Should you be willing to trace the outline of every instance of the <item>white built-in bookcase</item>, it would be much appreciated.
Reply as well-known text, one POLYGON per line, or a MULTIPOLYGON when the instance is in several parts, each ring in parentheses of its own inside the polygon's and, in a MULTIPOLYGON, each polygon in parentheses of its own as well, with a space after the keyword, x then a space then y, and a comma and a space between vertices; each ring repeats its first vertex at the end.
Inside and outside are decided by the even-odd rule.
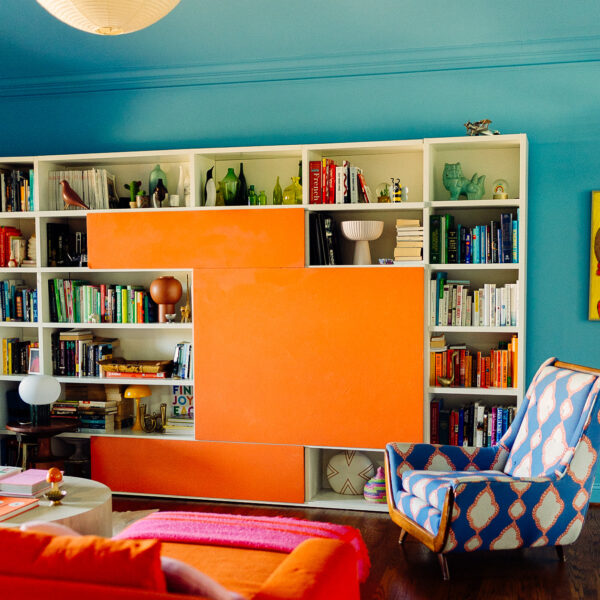
MULTIPOLYGON (((303 205, 306 217, 306 263, 309 267, 309 214, 318 211, 328 212, 336 223, 346 220, 384 220, 383 236, 370 244, 374 264, 381 257, 393 258, 397 218, 419 218, 424 227, 423 261, 387 265, 372 264, 363 268, 387 269, 420 266, 425 270, 424 368, 423 439, 429 439, 429 402, 433 396, 443 396, 451 406, 476 401, 518 405, 523 397, 525 365, 527 186, 527 139, 524 134, 511 135, 287 146, 172 150, 167 151, 0 158, 0 167, 34 169, 34 212, 0 213, 0 225, 14 225, 27 236, 37 233, 37 267, 0 269, 0 279, 21 279, 38 289, 38 323, 0 322, 0 336, 39 340, 42 372, 51 374, 51 333, 57 330, 74 328, 93 329, 99 336, 120 338, 120 348, 116 354, 128 358, 172 358, 176 342, 192 341, 194 322, 183 324, 62 324, 49 322, 47 282, 51 277, 76 278, 97 282, 149 285, 158 275, 176 275, 185 289, 187 275, 192 293, 192 270, 138 270, 110 271, 46 266, 46 223, 67 221, 72 229, 84 231, 87 210, 49 210, 48 175, 51 171, 103 167, 116 176, 118 196, 130 196, 123 184, 139 179, 146 190, 151 169, 158 163, 166 174, 169 191, 175 193, 181 165, 189 179, 191 193, 186 203, 180 198, 180 207, 133 209, 146 211, 221 210, 225 207, 203 207, 206 172, 212 167, 215 181, 220 181, 232 166, 237 174, 242 161, 247 184, 254 184, 257 193, 265 189, 270 204, 277 175, 283 189, 297 173, 301 160, 303 177, 303 205), (519 311, 517 327, 430 327, 429 280, 441 269, 474 283, 519 283, 519 311), (515 212, 519 209, 519 264, 429 265, 430 215, 449 212, 465 225, 498 219, 501 212, 515 212), (449 344, 462 342, 473 348, 485 350, 516 333, 519 338, 518 387, 513 389, 429 388, 429 341, 431 334, 444 331, 449 344), (322 159, 347 160, 360 167, 371 190, 392 177, 400 177, 405 197, 402 203, 378 204, 309 204, 309 162, 322 159), (487 175, 484 199, 476 201, 450 201, 441 179, 445 162, 461 162, 464 175, 469 179, 474 172, 487 175), (510 200, 491 200, 491 182, 502 177, 509 183, 510 200)), ((305 447, 306 501, 308 505, 385 510, 385 505, 370 505, 355 497, 340 496, 329 490, 325 474, 328 457, 339 449, 305 447)), ((143 380, 153 387, 152 409, 171 398, 171 385, 194 385, 194 380, 143 380)), ((112 383, 129 384, 140 380, 59 377, 60 382, 96 384, 112 383)), ((16 388, 23 375, 0 376, 0 398, 9 388, 16 388)), ((339 236, 343 264, 352 263, 353 243, 339 236)), ((383 463, 383 449, 362 449, 378 466, 383 463)), ((247 210, 288 210, 288 206, 251 206, 247 210)), ((164 439, 193 439, 193 435, 168 435, 164 439)), ((135 435, 127 431, 116 431, 111 437, 135 435)), ((310 267, 324 269, 345 268, 340 265, 310 267)), ((0 427, 5 418, 0 411, 0 427)))

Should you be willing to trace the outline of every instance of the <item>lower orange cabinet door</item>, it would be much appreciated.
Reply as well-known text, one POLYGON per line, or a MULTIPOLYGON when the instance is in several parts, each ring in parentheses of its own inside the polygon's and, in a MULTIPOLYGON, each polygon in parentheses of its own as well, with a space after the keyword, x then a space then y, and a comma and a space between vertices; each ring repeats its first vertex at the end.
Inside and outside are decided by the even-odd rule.
POLYGON ((253 444, 239 444, 211 442, 91 437, 92 478, 105 484, 116 492, 121 492, 223 499, 300 503, 304 502, 304 459, 302 446, 280 446, 253 444))

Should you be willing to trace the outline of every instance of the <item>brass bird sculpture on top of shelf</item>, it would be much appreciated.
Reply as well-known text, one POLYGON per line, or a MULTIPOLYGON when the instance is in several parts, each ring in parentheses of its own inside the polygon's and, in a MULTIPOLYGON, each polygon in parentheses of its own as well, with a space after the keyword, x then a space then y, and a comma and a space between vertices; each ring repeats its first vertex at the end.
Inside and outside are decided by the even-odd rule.
POLYGON ((89 210, 89 207, 84 203, 76 192, 69 185, 68 181, 63 179, 59 182, 62 188, 62 195, 65 205, 65 209, 68 209, 69 206, 81 207, 89 210))

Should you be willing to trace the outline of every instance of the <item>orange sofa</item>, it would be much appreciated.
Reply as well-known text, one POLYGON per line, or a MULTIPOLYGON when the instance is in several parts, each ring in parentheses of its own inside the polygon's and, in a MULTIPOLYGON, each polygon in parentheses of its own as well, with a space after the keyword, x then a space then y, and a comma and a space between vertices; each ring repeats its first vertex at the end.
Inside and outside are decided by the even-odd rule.
POLYGON ((2 598, 25 600, 53 599, 60 600, 147 600, 180 600, 203 597, 169 593, 160 566, 160 555, 175 558, 195 567, 228 589, 252 600, 360 600, 356 554, 350 544, 338 540, 313 538, 304 541, 288 554, 269 551, 179 543, 162 543, 155 540, 109 540, 93 536, 69 537, 5 529, 0 531, 0 587, 2 598))

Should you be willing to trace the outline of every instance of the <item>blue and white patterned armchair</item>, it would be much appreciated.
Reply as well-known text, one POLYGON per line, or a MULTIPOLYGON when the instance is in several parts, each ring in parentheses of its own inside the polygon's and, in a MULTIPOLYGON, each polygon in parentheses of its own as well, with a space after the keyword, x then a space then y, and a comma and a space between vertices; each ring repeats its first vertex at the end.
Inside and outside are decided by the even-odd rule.
POLYGON ((408 532, 438 554, 444 578, 449 579, 446 553, 545 546, 556 546, 560 558, 564 560, 562 546, 573 543, 580 534, 589 503, 600 439, 600 403, 597 399, 600 388, 600 371, 559 362, 550 358, 540 367, 512 424, 496 446, 482 448, 439 445, 390 443, 386 447, 386 478, 388 505, 391 518, 402 528, 400 544, 408 532))

